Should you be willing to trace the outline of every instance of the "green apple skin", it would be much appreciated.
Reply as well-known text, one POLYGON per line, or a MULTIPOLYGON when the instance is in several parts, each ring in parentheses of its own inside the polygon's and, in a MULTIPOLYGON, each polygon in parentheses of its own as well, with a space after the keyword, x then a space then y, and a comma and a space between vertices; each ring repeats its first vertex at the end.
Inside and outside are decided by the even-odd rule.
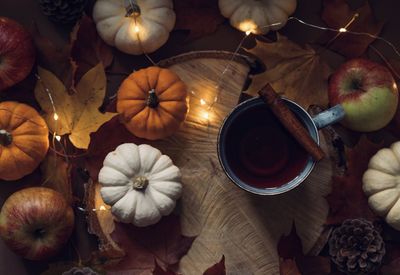
POLYGON ((330 78, 328 95, 331 106, 339 104, 343 106, 346 114, 341 123, 346 127, 354 131, 369 132, 378 130, 386 126, 392 119, 397 111, 398 101, 398 90, 394 78, 387 68, 379 64, 366 59, 357 58, 349 61, 343 64, 330 78))

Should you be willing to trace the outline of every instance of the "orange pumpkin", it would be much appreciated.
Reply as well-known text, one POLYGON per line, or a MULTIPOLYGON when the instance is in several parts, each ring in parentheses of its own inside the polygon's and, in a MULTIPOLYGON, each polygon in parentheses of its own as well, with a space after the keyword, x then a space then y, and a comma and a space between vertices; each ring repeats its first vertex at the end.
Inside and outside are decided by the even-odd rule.
POLYGON ((45 157, 49 147, 48 128, 44 120, 35 109, 27 105, 16 102, 8 101, 0 103, 0 179, 7 180, 17 180, 28 174, 32 173, 36 169, 39 164, 45 157))
POLYGON ((125 79, 121 85, 118 92, 117 111, 121 114, 126 127, 130 132, 139 137, 151 140, 161 139, 171 135, 178 130, 179 127, 184 120, 188 109, 186 100, 187 92, 185 84, 175 73, 170 70, 152 66, 135 72, 125 79))

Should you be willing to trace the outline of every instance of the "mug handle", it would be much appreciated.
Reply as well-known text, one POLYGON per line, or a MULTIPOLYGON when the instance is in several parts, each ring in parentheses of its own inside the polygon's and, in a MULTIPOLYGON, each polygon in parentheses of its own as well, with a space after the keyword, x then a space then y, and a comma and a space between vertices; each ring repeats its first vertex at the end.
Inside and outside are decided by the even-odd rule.
POLYGON ((344 109, 342 105, 338 104, 318 114, 312 118, 315 125, 316 125, 317 129, 321 129, 337 122, 344 118, 345 114, 345 113, 344 109))

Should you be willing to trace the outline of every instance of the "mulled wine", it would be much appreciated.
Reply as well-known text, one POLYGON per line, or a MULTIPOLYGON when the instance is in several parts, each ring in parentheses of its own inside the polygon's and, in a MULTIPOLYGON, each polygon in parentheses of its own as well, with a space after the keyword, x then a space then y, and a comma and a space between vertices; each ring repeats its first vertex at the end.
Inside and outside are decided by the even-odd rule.
POLYGON ((226 159, 233 173, 242 181, 256 188, 269 188, 278 187, 289 182, 300 174, 305 167, 309 157, 307 153, 287 131, 266 105, 262 104, 243 111, 227 131, 226 136, 226 159))

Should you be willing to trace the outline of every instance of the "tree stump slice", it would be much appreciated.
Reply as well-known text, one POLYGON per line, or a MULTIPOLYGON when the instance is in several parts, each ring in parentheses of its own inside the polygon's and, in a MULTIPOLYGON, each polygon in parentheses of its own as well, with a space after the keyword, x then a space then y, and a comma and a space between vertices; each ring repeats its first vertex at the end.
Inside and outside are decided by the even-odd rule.
MULTIPOLYGON (((184 190, 181 203, 181 216, 184 235, 198 235, 188 254, 181 260, 180 269, 183 274, 202 274, 206 268, 219 261, 224 254, 228 274, 279 274, 279 263, 276 246, 281 236, 289 233, 294 222, 298 233, 302 240, 305 254, 311 250, 321 234, 328 211, 328 204, 324 198, 330 191, 330 185, 333 169, 332 160, 327 158, 318 163, 307 180, 295 189, 285 194, 274 196, 259 196, 248 193, 235 186, 226 176, 220 166, 217 154, 217 139, 220 126, 224 119, 237 104, 251 67, 249 59, 239 56, 232 60, 232 53, 210 51, 189 53, 163 61, 159 64, 176 72, 193 92, 190 96, 190 109, 186 121, 179 132, 169 139, 150 143, 169 156, 182 171, 184 190), (204 115, 207 109, 199 100, 203 99, 210 104, 218 93, 218 100, 210 111, 208 121, 204 115), (227 68, 221 82, 221 73, 227 68), (216 87, 220 81, 219 92, 216 87)), ((321 145, 329 156, 331 148, 325 137, 321 134, 321 145)))

